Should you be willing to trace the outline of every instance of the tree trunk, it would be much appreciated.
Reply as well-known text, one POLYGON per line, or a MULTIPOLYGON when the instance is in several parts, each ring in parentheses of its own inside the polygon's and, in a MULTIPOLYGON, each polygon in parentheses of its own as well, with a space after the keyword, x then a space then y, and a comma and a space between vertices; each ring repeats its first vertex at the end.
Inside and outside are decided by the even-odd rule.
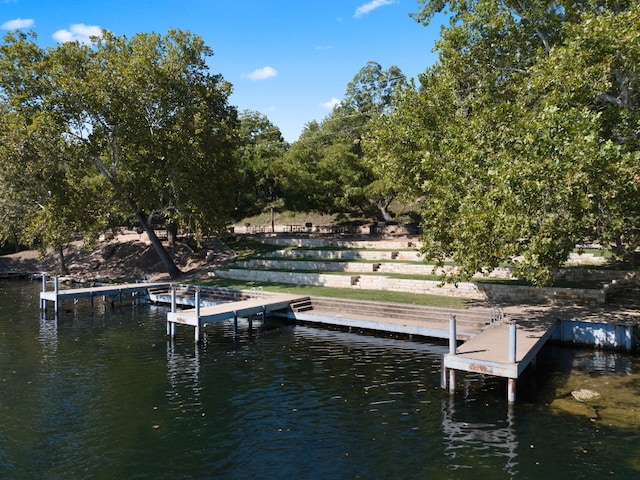
POLYGON ((394 221, 394 217, 393 215, 388 209, 389 202, 381 201, 380 201, 376 203, 377 207, 381 217, 385 222, 390 222, 394 221))
POLYGON ((66 266, 64 254, 62 246, 59 246, 57 252, 57 258, 58 266, 60 274, 64 276, 68 275, 68 270, 66 266))
POLYGON ((147 234, 153 247, 170 277, 173 278, 180 276, 181 272, 175 264, 173 260, 156 235, 149 223, 146 214, 137 210, 136 215, 141 227, 147 234))
POLYGON ((171 248, 175 248, 177 240, 177 235, 178 235, 176 226, 172 224, 167 224, 169 225, 166 225, 167 238, 169 245, 171 248))

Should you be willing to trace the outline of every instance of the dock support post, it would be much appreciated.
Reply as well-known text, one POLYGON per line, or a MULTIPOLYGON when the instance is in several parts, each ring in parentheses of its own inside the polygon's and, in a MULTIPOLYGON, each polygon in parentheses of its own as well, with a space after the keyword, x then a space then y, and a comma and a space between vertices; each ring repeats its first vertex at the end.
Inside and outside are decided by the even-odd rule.
POLYGON ((442 389, 447 389, 447 369, 445 366, 444 354, 441 357, 441 372, 440 385, 442 389))
MULTIPOLYGON (((516 363, 516 322, 509 323, 509 363, 516 363)), ((508 378, 508 390, 507 395, 508 399, 508 403, 514 403, 516 398, 516 378, 508 378)))
POLYGON ((234 314, 233 319, 233 329, 234 337, 237 333, 238 327, 238 316, 236 311, 234 311, 233 314, 234 314))
POLYGON ((200 291, 198 288, 195 293, 195 314, 196 318, 195 335, 195 343, 199 342, 200 336, 200 291))
POLYGON ((513 322, 509 324, 509 363, 516 363, 516 324, 517 323, 513 322))
MULTIPOLYGON (((457 344, 456 321, 456 316, 451 314, 449 325, 449 355, 456 355, 457 344)), ((455 393, 456 383, 456 374, 455 369, 449 369, 449 391, 451 394, 455 393)))
MULTIPOLYGON (((176 288, 172 283, 171 288, 171 313, 175 313, 177 309, 176 288)), ((171 321, 167 320, 167 335, 169 335, 172 339, 175 335, 175 328, 172 329, 172 326, 174 326, 174 322, 169 322, 171 321), (173 334, 172 332, 173 329, 173 334)))
POLYGON ((516 397, 516 379, 514 378, 508 378, 508 403, 511 404, 515 403, 516 397))
MULTIPOLYGON (((42 293, 45 293, 46 291, 46 285, 47 277, 45 273, 43 273, 42 276, 42 293)), ((40 304, 40 308, 42 309, 46 309, 46 300, 43 298, 41 298, 40 304)))
POLYGON ((54 311, 57 316, 58 313, 58 308, 59 308, 58 304, 59 284, 59 276, 56 275, 54 281, 54 292, 55 298, 54 307, 54 311))

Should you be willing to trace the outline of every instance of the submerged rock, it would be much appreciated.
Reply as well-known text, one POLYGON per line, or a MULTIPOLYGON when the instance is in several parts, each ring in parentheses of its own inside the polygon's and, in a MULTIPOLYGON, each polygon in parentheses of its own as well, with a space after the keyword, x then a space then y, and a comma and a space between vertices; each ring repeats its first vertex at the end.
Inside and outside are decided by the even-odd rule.
POLYGON ((601 394, 593 390, 585 389, 581 389, 570 392, 574 399, 580 402, 587 402, 599 397, 601 394))

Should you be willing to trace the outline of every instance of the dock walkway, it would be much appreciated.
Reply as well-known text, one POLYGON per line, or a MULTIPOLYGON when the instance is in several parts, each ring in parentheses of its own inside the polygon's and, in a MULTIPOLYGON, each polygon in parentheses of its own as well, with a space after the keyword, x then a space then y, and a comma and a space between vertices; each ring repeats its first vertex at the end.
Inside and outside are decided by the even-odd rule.
POLYGON ((175 337, 175 328, 176 324, 190 325, 195 327, 195 339, 199 342, 200 329, 203 324, 230 319, 247 318, 257 315, 265 316, 272 312, 290 309, 291 304, 309 299, 306 297, 280 294, 276 295, 265 295, 255 298, 222 303, 213 306, 201 307, 199 299, 199 291, 195 302, 195 308, 186 310, 169 312, 167 316, 167 329, 171 337, 175 337))
MULTIPOLYGON (((443 356, 442 386, 446 389, 447 373, 449 377, 449 389, 452 394, 455 390, 455 371, 459 370, 508 378, 508 402, 515 402, 515 388, 516 380, 530 364, 534 363, 538 353, 553 334, 559 322, 548 319, 518 323, 506 323, 490 326, 458 347, 450 341, 450 353, 443 356)), ((451 334, 455 339, 455 319, 451 328, 451 334)))
POLYGON ((54 282, 54 290, 46 291, 46 281, 43 276, 43 289, 40 294, 40 304, 42 309, 46 309, 46 301, 54 302, 54 309, 57 314, 60 302, 66 300, 72 300, 76 301, 82 298, 88 298, 92 304, 95 297, 110 297, 113 299, 117 298, 121 300, 126 296, 134 297, 139 296, 146 295, 150 288, 169 287, 169 283, 148 282, 146 283, 133 283, 69 289, 59 289, 58 279, 56 278, 54 282))

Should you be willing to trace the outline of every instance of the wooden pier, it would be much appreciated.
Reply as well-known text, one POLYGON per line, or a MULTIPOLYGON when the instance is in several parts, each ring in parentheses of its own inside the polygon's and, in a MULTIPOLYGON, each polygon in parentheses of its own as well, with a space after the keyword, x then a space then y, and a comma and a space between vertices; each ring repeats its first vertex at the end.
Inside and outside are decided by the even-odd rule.
POLYGON ((200 329, 203 324, 232 319, 234 320, 234 328, 237 328, 237 318, 250 318, 256 315, 262 315, 263 320, 269 313, 289 309, 291 304, 304 300, 308 298, 291 295, 268 295, 262 294, 256 298, 247 299, 221 303, 217 305, 205 307, 200 307, 199 291, 196 291, 195 308, 181 311, 175 311, 175 295, 172 301, 172 311, 167 314, 167 331, 171 338, 175 338, 175 328, 177 324, 190 325, 195 327, 195 341, 198 342, 200 338, 200 329))
POLYGON ((449 389, 450 393, 455 393, 455 374, 456 370, 478 373, 508 378, 508 389, 507 396, 510 403, 515 402, 516 380, 529 365, 534 363, 537 355, 558 325, 557 321, 544 320, 525 322, 518 324, 514 322, 492 325, 458 347, 456 340, 456 325, 455 316, 450 319, 450 352, 443 357, 441 382, 443 388, 447 388, 447 376, 449 381, 449 389))
POLYGON ((79 299, 88 298, 92 305, 95 297, 110 297, 113 301, 117 300, 121 301, 125 298, 132 298, 145 296, 150 288, 169 287, 169 283, 148 282, 144 283, 133 283, 69 289, 59 289, 59 280, 56 276, 54 279, 54 290, 47 291, 46 282, 46 276, 43 276, 43 287, 40 296, 40 305, 42 309, 46 309, 46 302, 50 301, 54 303, 54 310, 57 314, 59 310, 59 303, 65 300, 72 300, 76 303, 79 299))

